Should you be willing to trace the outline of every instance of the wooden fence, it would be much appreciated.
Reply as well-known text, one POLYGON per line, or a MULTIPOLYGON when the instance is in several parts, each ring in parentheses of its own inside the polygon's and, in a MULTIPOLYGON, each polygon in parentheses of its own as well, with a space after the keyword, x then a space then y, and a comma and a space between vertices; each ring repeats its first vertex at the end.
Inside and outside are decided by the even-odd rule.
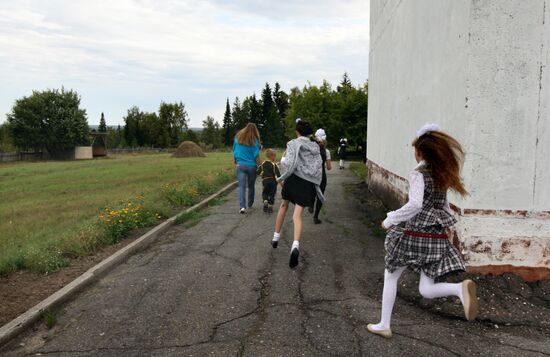
MULTIPOLYGON (((0 162, 29 161, 37 161, 51 159, 47 152, 0 152, 0 162)), ((117 155, 137 153, 160 153, 173 152, 176 150, 173 148, 168 149, 164 148, 138 147, 133 148, 113 148, 107 150, 107 156, 113 155, 117 155)), ((60 159, 66 159, 64 158, 57 158, 60 159)), ((65 158, 69 160, 69 157, 65 158)))
POLYGON ((0 152, 0 162, 28 161, 37 161, 42 160, 49 159, 49 155, 44 152, 0 152))

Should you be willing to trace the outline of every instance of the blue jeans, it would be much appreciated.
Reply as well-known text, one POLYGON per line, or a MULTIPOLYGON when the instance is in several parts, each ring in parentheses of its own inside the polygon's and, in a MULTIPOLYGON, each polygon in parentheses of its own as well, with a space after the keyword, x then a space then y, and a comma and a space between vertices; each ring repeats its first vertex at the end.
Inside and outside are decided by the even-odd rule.
POLYGON ((239 200, 240 208, 249 208, 253 206, 254 200, 255 190, 256 170, 256 166, 242 165, 237 165, 237 178, 239 185, 239 200), (248 189, 248 205, 246 205, 245 197, 247 187, 248 189))

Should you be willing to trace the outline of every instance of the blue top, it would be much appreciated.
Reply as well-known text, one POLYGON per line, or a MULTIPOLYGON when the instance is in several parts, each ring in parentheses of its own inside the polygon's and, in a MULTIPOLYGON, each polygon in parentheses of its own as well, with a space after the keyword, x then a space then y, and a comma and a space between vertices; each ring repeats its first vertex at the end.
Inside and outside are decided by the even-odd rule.
POLYGON ((258 157, 260 149, 259 140, 256 140, 255 145, 251 146, 243 145, 238 143, 235 137, 233 145, 233 155, 236 162, 239 165, 256 166, 257 164, 256 158, 258 157))

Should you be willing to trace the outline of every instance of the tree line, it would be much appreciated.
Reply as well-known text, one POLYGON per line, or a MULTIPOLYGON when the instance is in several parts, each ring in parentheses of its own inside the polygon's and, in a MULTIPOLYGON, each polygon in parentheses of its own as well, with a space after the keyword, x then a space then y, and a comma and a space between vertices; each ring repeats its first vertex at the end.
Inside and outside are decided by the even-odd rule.
POLYGON ((188 140, 198 141, 193 132, 189 130, 188 125, 189 121, 185 106, 182 102, 169 103, 161 102, 157 113, 142 111, 136 106, 131 107, 124 118, 124 126, 115 128, 108 127, 100 121, 100 125, 97 131, 107 131, 107 146, 120 148, 131 147, 150 147, 167 148, 177 146, 181 141, 188 140))
POLYGON ((237 131, 241 129, 249 122, 256 124, 260 133, 262 144, 266 147, 283 147, 287 140, 285 132, 285 117, 289 107, 288 94, 281 90, 279 83, 275 83, 273 91, 267 82, 262 91, 259 100, 254 92, 251 96, 246 96, 242 102, 236 96, 231 109, 227 98, 222 128, 223 134, 223 143, 227 146, 232 145, 234 136, 237 131))
MULTIPOLYGON (((210 115, 202 123, 202 129, 199 133, 188 128, 189 118, 183 102, 160 103, 158 112, 145 112, 134 106, 129 109, 123 119, 124 125, 108 126, 102 113, 97 131, 106 133, 107 146, 120 148, 131 147, 150 147, 167 148, 174 147, 184 140, 195 141, 210 150, 231 146, 236 132, 252 121, 259 129, 263 147, 283 147, 289 139, 295 137, 294 128, 295 119, 299 117, 312 123, 315 128, 325 128, 329 138, 329 144, 336 145, 340 138, 346 137, 351 145, 364 145, 367 127, 368 83, 354 87, 346 73, 335 89, 325 80, 320 87, 309 83, 302 88, 294 87, 287 94, 277 82, 272 86, 266 82, 258 98, 255 93, 240 100, 237 96, 232 103, 226 98, 224 117, 221 125, 210 115)), ((55 153, 70 149, 77 145, 90 145, 90 133, 86 111, 80 107, 80 97, 75 91, 62 89, 58 90, 33 91, 32 95, 16 100, 11 112, 7 116, 7 122, 0 126, 0 151, 24 150, 47 151, 55 158, 55 153)))
POLYGON ((333 147, 338 145, 340 138, 347 138, 350 147, 359 150, 359 146, 365 147, 367 127, 368 99, 368 82, 355 88, 352 84, 346 72, 335 90, 326 80, 319 86, 308 84, 301 89, 293 88, 289 95, 289 108, 286 116, 287 130, 286 135, 294 138, 294 120, 299 117, 309 121, 314 128, 322 128, 326 130, 329 146, 333 147))
POLYGON ((281 90, 279 83, 275 83, 273 91, 267 82, 262 92, 261 97, 257 99, 255 93, 247 97, 240 103, 238 96, 230 107, 228 98, 222 127, 223 143, 230 147, 235 133, 245 126, 247 122, 254 122, 258 127, 264 147, 284 147, 288 140, 295 137, 294 127, 296 118, 301 118, 310 122, 314 128, 323 128, 328 133, 329 145, 336 146, 340 138, 347 138, 350 145, 358 148, 365 145, 367 125, 368 97, 368 82, 355 88, 346 72, 335 90, 327 81, 323 81, 322 86, 316 86, 309 83, 301 89, 297 87, 292 88, 289 94, 281 90))

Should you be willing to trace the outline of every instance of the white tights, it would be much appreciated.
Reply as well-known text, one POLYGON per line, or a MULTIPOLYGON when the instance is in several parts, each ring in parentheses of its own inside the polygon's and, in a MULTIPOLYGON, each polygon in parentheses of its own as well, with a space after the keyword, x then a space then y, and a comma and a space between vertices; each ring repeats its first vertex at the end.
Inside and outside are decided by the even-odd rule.
MULTIPOLYGON (((384 284, 382 300, 381 322, 371 327, 378 330, 390 329, 391 316, 396 296, 398 280, 406 267, 400 267, 392 273, 385 269, 384 278, 384 284)), ((462 283, 435 283, 433 279, 429 277, 421 270, 419 287, 419 291, 422 296, 429 299, 448 296, 458 296, 463 304, 462 283)))

